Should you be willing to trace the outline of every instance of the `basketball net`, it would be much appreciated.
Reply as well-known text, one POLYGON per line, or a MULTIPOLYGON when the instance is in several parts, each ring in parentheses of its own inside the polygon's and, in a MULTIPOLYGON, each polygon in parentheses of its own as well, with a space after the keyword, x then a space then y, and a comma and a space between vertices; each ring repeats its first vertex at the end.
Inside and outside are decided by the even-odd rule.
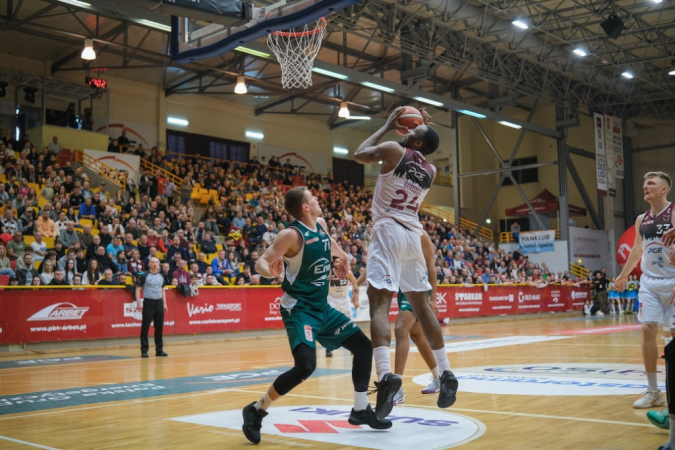
POLYGON ((287 32, 276 31, 268 35, 268 46, 274 53, 281 67, 282 74, 281 83, 284 89, 299 88, 303 89, 312 85, 311 72, 314 61, 320 49, 321 44, 327 25, 325 18, 321 18, 312 25, 306 24, 300 32, 292 29, 287 32))

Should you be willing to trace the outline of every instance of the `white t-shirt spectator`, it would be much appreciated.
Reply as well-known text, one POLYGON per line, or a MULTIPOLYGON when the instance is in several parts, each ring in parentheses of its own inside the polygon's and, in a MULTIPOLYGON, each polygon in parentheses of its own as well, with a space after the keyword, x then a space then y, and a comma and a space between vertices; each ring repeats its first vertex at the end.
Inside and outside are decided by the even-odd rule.
POLYGON ((268 231, 264 233, 262 238, 265 243, 269 246, 272 245, 276 237, 276 233, 268 231))
POLYGON ((33 260, 34 262, 39 261, 43 261, 45 257, 46 256, 40 255, 35 251, 45 252, 47 251, 47 247, 45 242, 44 241, 39 244, 38 243, 34 241, 35 242, 31 243, 30 247, 33 251, 33 260))

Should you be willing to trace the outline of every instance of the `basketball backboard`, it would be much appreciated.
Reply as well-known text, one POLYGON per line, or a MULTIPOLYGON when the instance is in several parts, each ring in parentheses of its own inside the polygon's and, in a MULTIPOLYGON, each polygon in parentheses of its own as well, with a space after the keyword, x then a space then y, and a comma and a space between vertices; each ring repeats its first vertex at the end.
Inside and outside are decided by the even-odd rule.
MULTIPOLYGON (((224 10, 236 15, 237 8, 240 8, 241 21, 232 25, 227 25, 196 19, 192 15, 172 16, 171 55, 174 61, 182 63, 206 59, 227 53, 246 43, 268 35, 273 32, 287 30, 304 25, 359 2, 359 0, 313 0, 281 1, 272 5, 258 7, 252 4, 231 0, 220 0, 214 3, 220 3, 224 10), (229 2, 233 3, 226 8, 224 4, 229 2)), ((186 4, 194 3, 190 0, 181 0, 186 4)))

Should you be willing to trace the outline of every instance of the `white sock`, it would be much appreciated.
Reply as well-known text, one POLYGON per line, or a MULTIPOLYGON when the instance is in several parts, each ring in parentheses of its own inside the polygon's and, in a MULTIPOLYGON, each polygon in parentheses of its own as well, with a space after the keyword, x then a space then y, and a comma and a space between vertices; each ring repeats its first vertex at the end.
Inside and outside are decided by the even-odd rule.
POLYGON ((373 352, 375 361, 376 371, 378 382, 381 381, 384 375, 391 372, 390 359, 390 348, 385 346, 373 348, 373 352))
POLYGON ((446 348, 444 347, 437 350, 431 350, 437 362, 437 369, 440 374, 444 373, 445 371, 450 370, 450 364, 447 355, 446 348))
POLYGON ((622 312, 622 306, 619 302, 618 307, 619 312, 622 312))
POLYGON ((438 366, 437 366, 432 369, 431 368, 431 373, 435 381, 439 379, 439 371, 438 366))
POLYGON ((273 401, 269 396, 267 392, 263 395, 263 397, 253 406, 257 409, 261 409, 266 411, 273 403, 273 401))
POLYGON ((657 378, 657 374, 655 373, 647 373, 648 385, 649 389, 652 390, 658 390, 657 378))
POLYGON ((367 409, 368 405, 369 405, 367 397, 368 394, 367 391, 363 392, 354 392, 355 400, 353 409, 356 411, 361 411, 367 409))

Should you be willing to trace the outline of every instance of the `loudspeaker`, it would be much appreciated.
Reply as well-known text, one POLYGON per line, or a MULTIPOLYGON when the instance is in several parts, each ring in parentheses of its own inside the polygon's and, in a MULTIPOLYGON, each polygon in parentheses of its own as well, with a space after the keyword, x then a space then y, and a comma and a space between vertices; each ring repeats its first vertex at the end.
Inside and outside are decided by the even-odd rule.
POLYGON ((617 39, 620 35, 624 28, 624 22, 614 14, 609 16, 609 18, 600 24, 607 36, 612 39, 617 39))

